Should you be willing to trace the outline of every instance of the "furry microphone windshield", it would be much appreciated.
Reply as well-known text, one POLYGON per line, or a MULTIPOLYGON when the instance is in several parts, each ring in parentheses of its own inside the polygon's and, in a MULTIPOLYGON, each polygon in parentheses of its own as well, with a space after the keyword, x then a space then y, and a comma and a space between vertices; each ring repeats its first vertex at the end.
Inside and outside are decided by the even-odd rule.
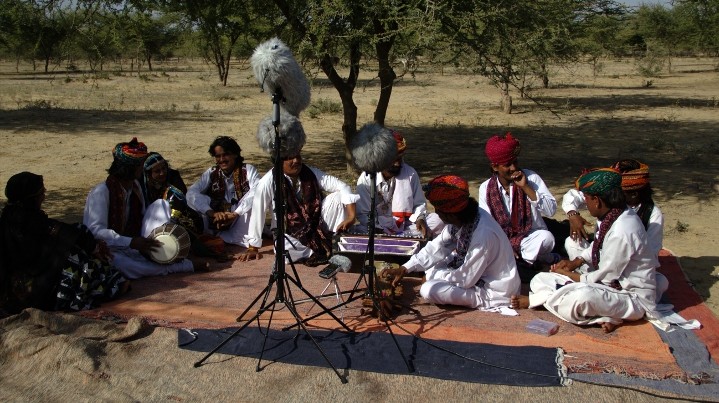
POLYGON ((280 92, 284 100, 280 106, 292 115, 297 116, 310 105, 310 89, 309 84, 301 68, 294 58, 290 49, 279 38, 272 38, 256 47, 250 61, 256 79, 264 91, 273 94, 280 92))
POLYGON ((349 144, 349 148, 353 159, 352 163, 357 169, 368 173, 379 172, 389 168, 397 157, 397 144, 390 130, 375 123, 369 123, 364 125, 352 139, 349 144))

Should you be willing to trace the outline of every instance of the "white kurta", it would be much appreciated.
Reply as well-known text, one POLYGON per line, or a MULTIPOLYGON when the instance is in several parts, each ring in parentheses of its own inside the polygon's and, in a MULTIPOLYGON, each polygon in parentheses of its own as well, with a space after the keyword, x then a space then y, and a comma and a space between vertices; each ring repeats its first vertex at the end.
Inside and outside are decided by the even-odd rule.
MULTIPOLYGON (((539 273, 531 280, 529 300, 530 308, 544 305, 546 309, 567 322, 583 325, 607 322, 618 324, 625 320, 636 320, 641 318, 648 312, 653 312, 656 307, 656 268, 660 264, 647 245, 647 236, 642 223, 633 210, 627 209, 619 217, 606 234, 600 254, 599 267, 581 275, 580 282, 575 283, 565 276, 555 273, 539 273), (609 286, 613 280, 618 281, 622 289, 617 291, 609 286), (558 290, 556 285, 562 285, 558 290)), ((591 246, 582 257, 591 263, 591 246)))
MULTIPOLYGON (((193 266, 189 260, 185 259, 179 262, 167 265, 156 263, 147 259, 137 251, 129 247, 132 238, 121 235, 109 228, 108 220, 110 193, 104 182, 94 187, 90 192, 87 198, 83 218, 83 222, 97 239, 105 241, 113 254, 112 264, 120 270, 126 278, 133 279, 147 276, 162 275, 178 272, 193 272, 193 266)), ((125 194, 126 206, 126 211, 129 211, 130 191, 125 194)), ((139 183, 135 182, 137 193, 139 191, 139 183)), ((144 201, 140 191, 139 195, 142 201, 144 211, 144 201)), ((143 218, 143 227, 149 226, 143 218)))
POLYGON ((239 200, 235 200, 236 198, 234 180, 232 176, 226 176, 220 171, 220 175, 224 181, 225 185, 225 201, 232 205, 232 211, 239 215, 233 224, 229 229, 221 231, 214 231, 209 229, 209 220, 205 213, 211 209, 210 204, 211 200, 208 194, 211 186, 211 174, 213 168, 206 170, 196 182, 188 188, 187 197, 188 205, 193 209, 202 215, 206 232, 219 236, 227 243, 248 247, 249 241, 248 235, 253 203, 253 197, 255 189, 260 178, 257 170, 252 164, 245 164, 247 171, 247 178, 250 188, 248 192, 239 200))
POLYGON ((427 280, 420 289, 421 296, 432 303, 457 305, 475 308, 489 308, 501 306, 508 306, 511 296, 519 293, 521 285, 512 249, 507 237, 495 220, 485 210, 479 209, 480 220, 472 236, 467 254, 462 264, 454 270, 446 266, 456 254, 457 240, 450 235, 451 225, 447 225, 439 236, 428 242, 422 250, 410 258, 404 266, 410 272, 425 271, 427 280))
MULTIPOLYGON (((663 244, 663 238, 664 220, 663 215, 659 207, 655 204, 652 210, 646 230, 648 237, 648 246, 650 250, 658 256, 663 244)), ((573 210, 578 212, 586 207, 583 193, 575 189, 571 189, 562 197, 562 208, 565 213, 573 210)), ((569 242, 567 250, 575 250, 580 247, 580 251, 586 248, 587 244, 578 244, 570 238, 566 241, 569 242)), ((636 212, 641 206, 641 204, 631 208, 636 212)), ((573 258, 570 254, 570 259, 573 258)))
MULTIPOLYGON (((405 163, 402 163, 401 170, 397 176, 386 181, 381 173, 376 173, 376 223, 378 228, 382 228, 388 234, 394 234, 401 235, 404 231, 416 229, 415 223, 418 218, 426 218, 426 201, 421 186, 420 178, 415 169, 405 163), (412 215, 403 223, 401 229, 397 224, 396 220, 392 213, 392 203, 393 197, 406 197, 408 206, 412 208, 412 215), (398 180, 407 181, 408 194, 402 194, 396 189, 398 180)), ((356 205, 358 222, 357 231, 366 232, 368 227, 368 219, 371 207, 371 175, 363 171, 358 179, 356 189, 357 193, 360 197, 356 205)))
MULTIPOLYGON (((314 167, 308 166, 314 174, 322 190, 327 194, 322 201, 321 213, 322 223, 330 232, 335 232, 337 228, 346 218, 345 205, 356 203, 360 196, 353 193, 350 187, 341 180, 314 167)), ((260 247, 262 243, 262 231, 265 224, 267 211, 271 209, 274 211, 274 190, 273 171, 269 170, 259 181, 255 190, 252 210, 254 210, 249 223, 248 242, 250 246, 260 247)), ((312 255, 313 251, 301 243, 294 237, 286 234, 285 241, 285 249, 289 254, 292 261, 298 261, 312 255)), ((276 228, 275 213, 272 213, 271 228, 276 228)))
MULTIPOLYGON (((555 199, 539 175, 533 171, 526 169, 522 169, 528 183, 537 194, 537 200, 533 201, 529 199, 532 216, 532 225, 530 231, 521 242, 520 247, 521 256, 527 263, 532 264, 536 261, 539 256, 548 254, 553 250, 555 241, 554 237, 547 227, 542 217, 551 217, 556 213, 557 203, 555 199)), ((497 183, 507 214, 512 211, 513 199, 513 191, 515 184, 511 182, 509 194, 506 192, 500 183, 497 183)), ((490 211, 487 201, 487 189, 491 179, 489 179, 480 184, 478 195, 478 201, 481 208, 490 213, 490 211)))
MULTIPOLYGON (((648 248, 658 259, 659 253, 663 246, 663 236, 664 220, 663 215, 659 207, 655 204, 649 219, 648 227, 646 227, 648 248)), ((586 209, 586 205, 583 192, 571 188, 562 198, 562 208, 565 213, 573 210, 578 212, 582 209, 586 209)), ((569 259, 572 260, 579 256, 583 256, 590 243, 583 239, 576 241, 569 237, 567 237, 564 243, 569 259)), ((669 286, 669 282, 667 278, 660 273, 656 273, 657 277, 656 281, 657 289, 657 303, 669 286)), ((636 212, 641 206, 641 204, 631 208, 636 212)), ((595 232, 597 232, 601 223, 597 222, 595 232)), ((584 266, 580 271, 586 271, 588 267, 584 266)))

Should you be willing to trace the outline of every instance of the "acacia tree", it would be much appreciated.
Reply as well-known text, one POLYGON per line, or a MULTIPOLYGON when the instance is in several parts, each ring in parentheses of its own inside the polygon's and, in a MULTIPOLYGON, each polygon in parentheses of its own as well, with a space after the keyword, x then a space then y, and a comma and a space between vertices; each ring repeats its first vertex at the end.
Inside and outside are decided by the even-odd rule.
MULTIPOLYGON (((356 1, 352 0, 307 0, 301 1, 273 0, 292 30, 287 36, 299 48, 302 55, 319 61, 320 68, 338 92, 343 106, 343 120, 342 131, 346 146, 357 132, 357 108, 353 96, 362 66, 362 60, 376 59, 381 92, 374 113, 374 122, 384 125, 396 75, 392 65, 393 47, 399 38, 409 38, 420 29, 425 31, 426 36, 430 36, 433 28, 432 15, 435 3, 418 0, 397 2, 389 0, 356 1), (346 77, 342 77, 336 68, 336 58, 347 61, 349 72, 346 77)), ((350 151, 346 149, 347 160, 351 159, 350 151)))
POLYGON ((489 78, 500 89, 502 110, 511 114, 512 108, 511 88, 522 90, 523 71, 529 69, 538 71, 544 82, 547 82, 546 67, 548 62, 561 62, 573 61, 578 49, 577 44, 571 39, 577 30, 577 22, 584 13, 590 13, 595 8, 615 4, 610 0, 553 0, 538 2, 531 0, 501 1, 497 0, 449 0, 447 10, 441 14, 442 28, 444 33, 454 45, 455 52, 474 66, 479 73, 489 78))
POLYGON ((169 11, 181 13, 187 18, 190 28, 198 30, 201 40, 199 47, 206 57, 217 69, 219 79, 226 87, 233 53, 242 38, 248 43, 257 43, 257 39, 267 35, 269 31, 266 21, 272 18, 267 6, 267 2, 262 0, 158 0, 159 7, 169 11))

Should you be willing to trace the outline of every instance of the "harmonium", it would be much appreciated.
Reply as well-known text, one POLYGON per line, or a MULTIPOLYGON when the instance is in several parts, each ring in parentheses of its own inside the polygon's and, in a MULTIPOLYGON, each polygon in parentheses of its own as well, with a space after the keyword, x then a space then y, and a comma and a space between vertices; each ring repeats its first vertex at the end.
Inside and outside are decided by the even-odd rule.
MULTIPOLYGON (((420 236, 409 236, 378 234, 374 237, 374 260, 389 263, 395 263, 400 265, 408 261, 410 257, 419 251, 426 243, 428 240, 420 236)), ((333 253, 342 255, 348 257, 352 262, 352 271, 359 271, 369 256, 369 235, 366 233, 356 233, 346 232, 344 233, 336 234, 333 240, 333 253)))

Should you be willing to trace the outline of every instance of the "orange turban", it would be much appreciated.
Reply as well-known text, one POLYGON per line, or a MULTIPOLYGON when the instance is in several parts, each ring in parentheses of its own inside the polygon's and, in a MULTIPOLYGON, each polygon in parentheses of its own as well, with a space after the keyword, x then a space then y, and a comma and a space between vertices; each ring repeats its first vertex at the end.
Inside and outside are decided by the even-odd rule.
POLYGON ((640 167, 636 169, 624 172, 622 172, 622 179, 621 186, 624 191, 637 190, 649 185, 649 168, 647 164, 640 163, 640 167))
POLYGON ((443 175, 435 178, 425 186, 425 196, 432 204, 437 212, 448 213, 457 213, 463 210, 468 205, 469 197, 469 190, 467 181, 458 176, 452 175, 443 175))

